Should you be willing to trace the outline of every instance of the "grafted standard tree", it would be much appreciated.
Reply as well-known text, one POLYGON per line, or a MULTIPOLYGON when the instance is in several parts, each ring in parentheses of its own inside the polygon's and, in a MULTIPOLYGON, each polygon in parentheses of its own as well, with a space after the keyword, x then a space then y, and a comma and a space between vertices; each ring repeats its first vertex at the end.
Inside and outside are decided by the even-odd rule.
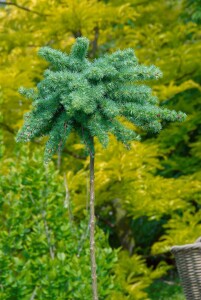
POLYGON ((122 121, 126 120, 143 130, 155 133, 159 132, 162 128, 162 122, 184 121, 186 114, 159 107, 157 98, 152 95, 152 90, 147 86, 141 84, 141 81, 160 78, 162 74, 158 68, 154 66, 149 67, 139 64, 133 50, 129 49, 121 51, 117 51, 112 54, 107 54, 100 58, 90 61, 86 58, 89 42, 87 38, 77 38, 69 55, 45 46, 39 50, 39 55, 51 64, 51 68, 44 71, 44 79, 38 83, 37 88, 30 89, 20 88, 20 93, 29 99, 33 99, 33 110, 25 115, 25 121, 23 126, 17 136, 17 141, 28 142, 36 137, 49 136, 49 139, 46 144, 44 161, 47 162, 51 159, 52 155, 63 149, 67 138, 72 131, 76 131, 85 145, 90 155, 90 243, 91 265, 93 300, 98 300, 97 280, 96 275, 95 244, 94 234, 95 230, 94 193, 94 159, 95 155, 94 144, 94 137, 97 137, 101 144, 106 147, 109 141, 109 134, 113 134, 117 139, 127 146, 131 141, 140 139, 139 135, 131 128, 126 127, 122 121))

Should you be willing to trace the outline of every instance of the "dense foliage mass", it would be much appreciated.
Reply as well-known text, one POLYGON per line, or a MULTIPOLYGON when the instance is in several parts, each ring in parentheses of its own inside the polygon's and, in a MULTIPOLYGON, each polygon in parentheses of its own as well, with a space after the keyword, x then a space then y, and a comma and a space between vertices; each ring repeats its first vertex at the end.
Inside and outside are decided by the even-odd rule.
MULTIPOLYGON (((41 158, 37 152, 31 159, 20 156, 18 162, 13 164, 5 160, 3 174, 4 172, 3 184, 1 192, 6 196, 0 200, 1 214, 1 220, 4 219, 0 226, 1 230, 0 236, 0 259, 1 273, 0 278, 1 284, 0 299, 30 299, 31 297, 39 299, 90 299, 91 296, 89 242, 86 236, 88 223, 86 218, 78 227, 75 223, 70 214, 71 204, 70 199, 67 195, 63 198, 63 189, 62 179, 58 174, 52 164, 48 169, 37 165, 40 160, 42 166, 41 158), (9 173, 5 170, 9 167, 9 173)), ((98 247, 98 272, 100 289, 100 299, 106 299, 115 289, 118 293, 118 286, 114 288, 114 275, 110 272, 117 259, 117 251, 112 251, 107 242, 107 238, 100 229, 96 235, 98 247)))
POLYGON ((183 121, 185 118, 185 114, 181 112, 171 111, 165 108, 157 107, 158 99, 151 94, 151 89, 144 85, 132 84, 143 80, 158 79, 161 75, 161 71, 154 66, 148 67, 139 65, 133 50, 129 49, 122 51, 118 51, 110 55, 106 55, 91 62, 86 59, 89 41, 85 38, 77 38, 69 56, 59 51, 46 47, 40 49, 39 54, 41 56, 51 63, 53 70, 47 70, 44 74, 46 78, 37 85, 38 90, 21 88, 20 92, 29 98, 33 99, 34 110, 26 115, 25 123, 17 138, 18 141, 29 141, 36 137, 45 135, 49 135, 49 139, 46 145, 45 158, 46 162, 56 152, 60 151, 65 146, 66 138, 73 129, 78 132, 84 142, 90 151, 94 152, 92 141, 92 137, 97 137, 103 146, 107 146, 108 142, 108 133, 114 134, 118 140, 127 145, 130 141, 140 139, 134 130, 127 128, 118 121, 117 117, 124 117, 135 125, 147 131, 156 132, 160 131, 162 121, 183 121))
MULTIPOLYGON (((112 138, 108 151, 103 150, 97 142, 96 197, 98 223, 109 235, 109 241, 112 248, 122 247, 116 267, 118 274, 121 274, 121 285, 124 289, 124 295, 117 299, 150 299, 157 300, 162 298, 146 294, 145 287, 150 285, 151 281, 165 273, 167 269, 167 263, 172 266, 172 260, 169 251, 171 245, 192 242, 200 235, 201 230, 200 226, 201 184, 200 178, 201 150, 201 107, 200 84, 201 62, 198 54, 201 50, 200 37, 200 8, 199 1, 183 0, 148 1, 132 0, 128 2, 120 0, 99 1, 95 0, 43 1, 29 1, 19 0, 10 5, 2 5, 0 9, 1 28, 0 33, 1 64, 0 69, 0 81, 1 87, 0 100, 3 116, 0 120, 2 148, 0 155, 4 154, 1 171, 4 176, 10 172, 11 165, 15 165, 19 158, 14 139, 16 132, 22 125, 22 115, 30 109, 30 104, 19 95, 17 90, 18 86, 34 87, 42 78, 43 72, 47 66, 36 54, 39 48, 45 45, 68 52, 77 37, 86 36, 90 41, 88 58, 93 58, 115 50, 133 48, 139 60, 146 65, 155 64, 163 71, 163 78, 152 82, 153 93, 160 101, 160 106, 185 111, 189 117, 184 123, 168 125, 156 138, 149 134, 141 134, 143 143, 131 143, 131 150, 127 151, 112 138)), ((86 216, 86 182, 88 162, 83 146, 79 144, 77 137, 72 134, 63 150, 62 163, 59 172, 66 172, 73 205, 73 214, 77 223, 86 216)), ((33 154, 38 147, 41 153, 42 139, 35 139, 35 145, 28 146, 22 154, 25 160, 29 148, 33 154)), ((22 181, 27 181, 27 174, 20 171, 9 182, 6 176, 3 186, 10 185, 20 176, 22 181)), ((10 197, 11 202, 15 194, 24 203, 29 200, 27 193, 18 193, 17 183, 15 190, 10 197)), ((5 228, 7 206, 2 206, 0 227, 5 228)), ((39 161, 36 157, 28 162, 31 172, 34 163, 39 167, 39 161)), ((13 230, 8 223, 6 231, 12 235, 13 230)), ((59 160, 54 156, 55 165, 60 165, 59 160)), ((43 188, 37 181, 37 191, 43 188)), ((34 184, 30 182, 29 190, 34 189, 34 184)), ((5 239, 1 237, 1 245, 5 244, 5 239)), ((20 252, 16 250, 15 255, 20 258, 20 252)), ((10 295, 5 287, 4 294, 10 295)), ((2 199, 7 199, 2 192, 2 199)), ((61 192, 63 199, 66 193, 61 192)), ((16 168, 20 168, 21 160, 16 168)), ((8 273, 11 266, 7 266, 8 273)), ((53 179, 58 183, 62 181, 53 179)), ((41 197, 38 193, 37 200, 41 197)), ((6 256, 3 252, 4 261, 6 256)))
MULTIPOLYGON (((27 147, 15 151, 19 161, 13 162, 4 158, 3 162, 1 194, 5 196, 0 199, 0 216, 1 220, 0 229, 0 265, 1 269, 0 278, 1 285, 0 298, 5 300, 18 299, 42 299, 61 300, 68 299, 76 300, 81 299, 86 300, 91 299, 90 260, 88 232, 88 213, 78 226, 72 215, 72 200, 69 194, 68 187, 74 192, 77 187, 77 178, 70 173, 65 180, 66 190, 62 183, 62 178, 52 163, 44 167, 42 161, 42 155, 37 150, 33 156, 27 147)), ((107 237, 102 230, 97 228, 96 236, 97 254, 97 270, 100 299, 105 300, 127 299, 126 295, 129 290, 127 283, 126 273, 134 268, 133 277, 137 285, 131 289, 130 294, 137 294, 136 299, 141 299, 146 295, 141 289, 149 285, 153 278, 157 277, 162 273, 154 272, 146 267, 145 263, 139 255, 132 256, 132 265, 129 263, 130 259, 127 253, 122 252, 118 255, 120 249, 112 250, 108 244, 107 237)))

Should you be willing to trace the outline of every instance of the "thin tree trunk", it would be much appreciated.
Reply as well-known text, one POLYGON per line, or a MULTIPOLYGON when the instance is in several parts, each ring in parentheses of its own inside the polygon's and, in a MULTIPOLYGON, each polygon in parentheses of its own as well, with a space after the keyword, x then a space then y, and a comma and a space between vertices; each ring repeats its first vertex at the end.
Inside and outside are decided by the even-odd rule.
POLYGON ((94 154, 90 152, 90 246, 91 266, 91 270, 92 284, 93 300, 98 300, 97 280, 96 269, 95 249, 95 214, 94 203, 95 199, 94 186, 94 154))

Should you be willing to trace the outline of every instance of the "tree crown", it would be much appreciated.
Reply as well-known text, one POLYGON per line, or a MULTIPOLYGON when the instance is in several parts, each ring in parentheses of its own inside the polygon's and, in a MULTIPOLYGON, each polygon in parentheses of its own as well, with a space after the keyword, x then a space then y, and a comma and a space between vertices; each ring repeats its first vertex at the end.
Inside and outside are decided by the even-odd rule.
POLYGON ((159 107, 157 98, 152 95, 152 90, 148 86, 140 84, 143 81, 160 78, 162 75, 161 71, 155 66, 146 66, 139 64, 133 50, 129 49, 121 51, 117 51, 111 54, 107 54, 100 58, 90 61, 86 58, 89 44, 88 38, 77 38, 73 46, 69 55, 53 49, 49 47, 44 47, 39 50, 39 55, 51 64, 51 69, 47 69, 44 73, 44 79, 38 84, 36 89, 32 89, 20 88, 20 93, 28 98, 33 100, 33 110, 25 115, 25 122, 22 128, 17 135, 17 141, 29 141, 36 137, 48 135, 49 139, 46 144, 45 155, 45 161, 48 161, 52 156, 55 153, 63 147, 69 134, 73 129, 77 132, 90 151, 94 151, 93 146, 93 137, 97 137, 101 144, 106 147, 109 140, 108 134, 111 133, 120 141, 127 146, 131 140, 139 140, 139 135, 132 129, 125 126, 120 117, 122 117, 145 131, 158 132, 162 129, 161 123, 164 121, 170 122, 177 121, 183 121, 186 115, 184 113, 159 107))

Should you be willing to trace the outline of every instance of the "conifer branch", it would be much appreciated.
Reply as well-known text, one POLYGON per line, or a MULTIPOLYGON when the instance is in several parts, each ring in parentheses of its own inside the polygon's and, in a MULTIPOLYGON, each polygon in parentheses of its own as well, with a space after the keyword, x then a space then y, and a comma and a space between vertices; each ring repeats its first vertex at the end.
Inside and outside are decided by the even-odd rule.
MULTIPOLYGON (((92 142, 92 137, 96 136, 102 145, 106 147, 109 141, 109 133, 111 133, 128 148, 131 140, 139 140, 139 135, 133 130, 125 127, 118 119, 119 116, 123 117, 135 125, 146 131, 150 131, 156 133, 160 131, 164 120, 168 122, 181 121, 185 120, 185 114, 181 112, 171 111, 165 108, 158 107, 158 99, 152 95, 152 90, 139 82, 160 78, 162 74, 158 68, 154 66, 147 67, 139 64, 133 50, 129 49, 122 51, 117 51, 110 55, 106 55, 102 58, 97 59, 92 62, 86 59, 89 43, 86 38, 77 38, 76 42, 72 47, 70 55, 61 52, 48 47, 44 47, 39 50, 39 55, 52 64, 54 70, 47 70, 44 74, 44 79, 37 86, 38 90, 21 88, 20 93, 30 99, 33 99, 34 111, 25 115, 25 123, 17 137, 17 141, 29 141, 39 136, 49 135, 49 139, 46 145, 45 154, 45 160, 47 161, 64 146, 69 135, 73 130, 77 131, 89 152, 94 152, 92 142), (67 129, 63 130, 65 124, 67 124, 67 129)), ((98 36, 94 39, 97 40, 98 36)))
POLYGON ((7 5, 12 6, 14 6, 20 9, 31 13, 36 14, 40 16, 51 16, 48 14, 41 13, 37 11, 36 11, 24 6, 17 4, 18 3, 8 2, 0 1, 0 5, 1 4, 5 6, 7 5))
MULTIPOLYGON (((80 155, 69 150, 64 148, 63 151, 63 153, 65 153, 79 160, 86 160, 87 156, 85 155, 80 155)), ((11 127, 7 124, 0 122, 0 126, 5 130, 14 135, 16 134, 16 131, 11 127)), ((32 141, 37 144, 41 144, 40 145, 42 144, 38 141, 36 140, 32 141)))

